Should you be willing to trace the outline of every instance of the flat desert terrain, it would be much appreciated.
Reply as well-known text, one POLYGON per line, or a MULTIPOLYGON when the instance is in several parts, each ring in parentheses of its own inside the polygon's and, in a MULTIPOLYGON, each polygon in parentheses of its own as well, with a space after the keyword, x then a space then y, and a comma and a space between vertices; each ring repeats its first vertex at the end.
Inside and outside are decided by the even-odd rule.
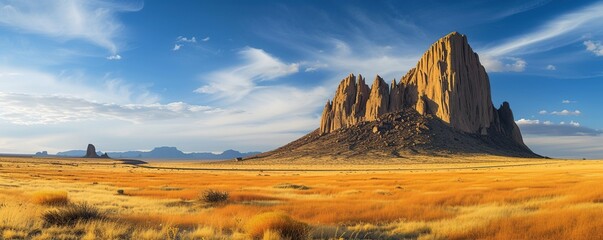
POLYGON ((430 158, 394 161, 355 161, 335 160, 329 165, 312 165, 314 161, 329 162, 323 159, 292 160, 294 164, 287 164, 287 160, 213 163, 157 161, 139 165, 127 164, 117 160, 98 159, 0 158, 0 238, 7 239, 307 239, 603 239, 603 187, 603 161, 589 160, 541 160, 478 156, 465 158, 430 158))

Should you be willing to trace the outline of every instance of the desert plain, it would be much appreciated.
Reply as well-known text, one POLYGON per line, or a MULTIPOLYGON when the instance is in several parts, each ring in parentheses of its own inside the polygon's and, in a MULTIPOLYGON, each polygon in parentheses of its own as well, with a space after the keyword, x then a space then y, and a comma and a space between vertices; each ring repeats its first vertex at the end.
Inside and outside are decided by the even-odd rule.
POLYGON ((528 159, 473 155, 452 157, 416 157, 412 159, 370 160, 327 159, 334 164, 312 164, 326 159, 293 159, 240 162, 189 162, 159 161, 137 164, 108 159, 44 158, 0 157, 0 239, 603 239, 603 187, 603 161, 589 160, 528 159), (90 218, 77 218, 72 222, 53 221, 48 214, 59 214, 71 206, 80 206, 84 203, 98 214, 90 218), (228 194, 223 201, 209 202, 202 197, 209 190, 228 194))

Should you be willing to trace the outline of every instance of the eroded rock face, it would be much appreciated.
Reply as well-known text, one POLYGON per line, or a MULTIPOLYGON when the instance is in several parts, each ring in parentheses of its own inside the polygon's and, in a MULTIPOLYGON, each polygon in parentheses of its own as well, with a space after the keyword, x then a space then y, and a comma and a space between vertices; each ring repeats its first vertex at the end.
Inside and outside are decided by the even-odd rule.
POLYGON ((374 121, 380 116, 384 114, 389 112, 390 91, 388 85, 380 76, 376 76, 371 88, 370 96, 366 104, 366 113, 364 119, 366 121, 374 121))
POLYGON ((453 128, 468 133, 474 134, 503 136, 511 139, 518 144, 526 148, 518 128, 514 121, 512 111, 506 102, 498 109, 494 108, 492 103, 489 78, 477 55, 468 44, 466 36, 453 32, 436 41, 424 54, 415 68, 411 69, 397 84, 395 78, 389 86, 378 75, 369 90, 361 75, 357 78, 352 74, 341 81, 332 102, 328 102, 323 111, 320 129, 320 134, 326 134, 341 128, 352 126, 364 121, 372 121, 377 120, 379 116, 392 112, 396 112, 406 108, 414 108, 419 114, 435 116, 453 128))
POLYGON ((468 44, 466 36, 453 32, 435 42, 419 61, 415 69, 410 71, 401 81, 407 86, 405 94, 405 104, 415 107, 420 112, 424 110, 423 114, 433 114, 453 127, 465 132, 486 134, 490 124, 493 120, 493 115, 489 79, 484 68, 479 61, 479 57, 468 44))
POLYGON ((322 133, 327 133, 337 129, 354 125, 364 120, 366 111, 367 101, 369 97, 370 90, 361 75, 357 77, 351 74, 341 81, 332 102, 327 103, 323 112, 320 129, 322 133))

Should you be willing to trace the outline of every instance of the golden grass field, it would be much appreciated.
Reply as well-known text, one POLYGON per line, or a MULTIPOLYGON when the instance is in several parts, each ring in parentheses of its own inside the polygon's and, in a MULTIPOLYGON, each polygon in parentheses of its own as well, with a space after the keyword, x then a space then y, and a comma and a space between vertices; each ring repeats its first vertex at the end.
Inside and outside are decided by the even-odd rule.
POLYGON ((315 160, 299 161, 285 166, 286 161, 261 161, 237 163, 153 162, 143 166, 136 166, 110 160, 23 158, 0 158, 0 239, 277 239, 288 236, 287 231, 298 231, 308 239, 603 239, 603 161, 513 159, 498 157, 442 158, 397 161, 349 162, 341 160, 329 165, 304 165, 315 160), (49 224, 41 217, 46 213, 84 202, 97 208, 103 213, 104 218, 63 225, 49 224), (229 192, 227 202, 213 204, 200 201, 199 194, 208 189, 229 192))

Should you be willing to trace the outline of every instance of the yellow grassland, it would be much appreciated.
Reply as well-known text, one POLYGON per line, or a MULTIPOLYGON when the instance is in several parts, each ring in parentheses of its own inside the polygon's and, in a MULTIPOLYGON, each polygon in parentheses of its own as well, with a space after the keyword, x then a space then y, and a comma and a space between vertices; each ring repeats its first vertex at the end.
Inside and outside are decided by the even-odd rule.
POLYGON ((444 158, 431 163, 427 157, 411 162, 405 160, 388 162, 380 161, 346 162, 341 160, 329 165, 303 165, 320 161, 314 159, 283 165, 287 161, 238 163, 152 162, 147 165, 155 168, 138 167, 111 160, 4 158, 0 159, 0 239, 249 239, 253 237, 272 239, 282 236, 281 230, 269 227, 298 223, 308 226, 307 237, 314 239, 512 239, 603 239, 603 161, 577 161, 516 159, 497 157, 455 158, 446 163, 444 158), (46 211, 62 207, 53 204, 53 199, 73 203, 86 202, 101 209, 108 217, 70 226, 45 225, 41 217, 46 211), (198 200, 200 193, 208 189, 230 192, 227 203, 207 204, 198 200), (262 216, 274 222, 261 225, 262 216), (201 170, 215 167, 223 170, 201 170), (284 187, 293 185, 307 188, 284 187))

